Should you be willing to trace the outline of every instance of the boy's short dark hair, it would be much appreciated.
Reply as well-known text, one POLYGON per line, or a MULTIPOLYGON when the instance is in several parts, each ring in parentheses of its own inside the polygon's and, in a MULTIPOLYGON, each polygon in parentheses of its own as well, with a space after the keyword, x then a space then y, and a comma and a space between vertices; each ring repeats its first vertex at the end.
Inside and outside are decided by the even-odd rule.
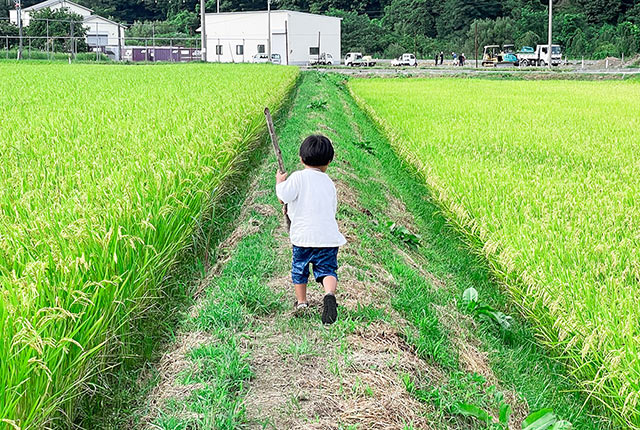
POLYGON ((299 150, 299 154, 304 164, 310 166, 315 167, 328 165, 333 160, 334 154, 334 150, 331 141, 326 137, 322 135, 309 135, 303 142, 299 150))

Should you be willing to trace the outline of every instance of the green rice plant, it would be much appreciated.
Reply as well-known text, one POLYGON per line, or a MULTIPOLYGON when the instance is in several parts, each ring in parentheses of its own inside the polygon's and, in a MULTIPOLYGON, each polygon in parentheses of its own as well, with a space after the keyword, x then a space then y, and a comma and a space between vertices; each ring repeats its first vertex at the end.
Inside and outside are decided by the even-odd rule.
POLYGON ((588 397, 604 405, 625 426, 640 429, 640 288, 640 224, 638 143, 640 139, 640 84, 636 82, 530 81, 499 81, 456 79, 369 79, 349 81, 350 90, 361 106, 378 122, 400 155, 418 169, 451 224, 461 232, 472 248, 485 257, 494 274, 510 291, 515 302, 536 328, 539 338, 566 363, 588 397))
POLYGON ((0 154, 0 388, 0 428, 42 428, 64 414, 73 420, 74 401, 93 374, 114 365, 125 348, 130 322, 162 294, 163 280, 175 264, 180 253, 187 248, 204 214, 208 213, 218 188, 264 129, 263 107, 278 108, 292 87, 299 72, 295 68, 246 65, 76 65, 0 64, 0 154))

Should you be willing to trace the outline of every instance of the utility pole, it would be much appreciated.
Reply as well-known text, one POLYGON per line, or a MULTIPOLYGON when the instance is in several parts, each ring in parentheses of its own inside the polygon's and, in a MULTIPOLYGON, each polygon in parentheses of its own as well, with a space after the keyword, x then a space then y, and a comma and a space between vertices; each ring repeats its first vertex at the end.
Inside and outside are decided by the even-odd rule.
POLYGON ((156 52, 155 48, 156 44, 155 37, 155 21, 153 21, 152 24, 152 32, 153 58, 153 62, 157 61, 156 60, 156 52))
POLYGON ((477 20, 475 20, 475 36, 474 40, 475 60, 475 67, 477 70, 478 66, 478 35, 477 24, 477 20))
POLYGON ((552 66, 551 61, 552 63, 552 21, 553 15, 552 8, 553 0, 549 0, 549 12, 548 33, 548 67, 551 68, 552 66))
POLYGON ((220 0, 217 0, 217 13, 220 13, 220 0))
POLYGON ((267 0, 268 23, 268 62, 271 62, 271 52, 272 48, 271 39, 271 0, 267 0))
MULTIPOLYGON (((96 44, 95 48, 96 54, 96 62, 98 62, 100 57, 99 53, 100 49, 100 36, 97 36, 96 39, 96 44)), ((96 34, 99 35, 99 24, 96 20, 96 34)))
POLYGON ((70 35, 71 37, 70 42, 70 46, 71 56, 74 60, 75 58, 75 48, 74 29, 74 21, 72 20, 70 20, 70 35))
POLYGON ((20 60, 22 59, 23 47, 23 25, 22 21, 21 0, 15 0, 15 6, 17 13, 17 17, 19 32, 19 47, 17 59, 20 60))
POLYGON ((122 27, 119 23, 118 26, 118 61, 122 62, 123 60, 122 31, 122 27))
POLYGON ((417 49, 417 35, 418 34, 414 33, 414 55, 416 58, 416 63, 417 61, 417 56, 418 58, 417 49))
POLYGON ((205 0, 200 0, 201 18, 201 61, 207 61, 206 48, 207 43, 205 19, 205 0))
MULTIPOLYGON (((289 65, 289 45, 288 26, 288 22, 289 21, 285 20, 285 35, 286 61, 286 65, 289 65)), ((243 46, 244 44, 244 39, 243 41, 243 46)))

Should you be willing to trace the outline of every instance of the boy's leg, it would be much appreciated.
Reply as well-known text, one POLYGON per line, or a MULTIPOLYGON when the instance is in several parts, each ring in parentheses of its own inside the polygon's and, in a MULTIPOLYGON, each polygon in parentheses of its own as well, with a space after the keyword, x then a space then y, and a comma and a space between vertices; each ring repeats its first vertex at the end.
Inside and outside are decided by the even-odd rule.
POLYGON ((322 280, 322 284, 324 288, 325 294, 330 294, 335 295, 337 287, 337 278, 333 276, 325 276, 322 280))
POLYGON ((325 295, 323 301, 322 323, 327 324, 333 324, 337 319, 337 304, 335 295, 337 286, 337 261, 338 247, 334 248, 322 248, 317 251, 313 263, 314 275, 317 281, 322 283, 325 291, 325 295))
POLYGON ((309 266, 310 252, 308 248, 304 248, 293 246, 292 257, 292 280, 294 285, 296 298, 298 304, 307 303, 306 289, 309 275, 309 266))
POLYGON ((337 304, 335 294, 337 282, 337 278, 333 276, 325 276, 323 280, 323 285, 325 289, 325 295, 323 299, 323 311, 321 321, 322 319, 323 324, 333 324, 337 319, 337 304))
POLYGON ((337 287, 338 278, 337 273, 338 266, 337 259, 339 248, 335 247, 333 248, 317 248, 315 254, 311 260, 315 277, 317 282, 322 284, 326 295, 329 294, 335 295, 337 287))
POLYGON ((307 303, 307 297, 306 293, 307 289, 307 285, 306 283, 304 284, 294 284, 295 290, 295 294, 297 299, 297 303, 299 304, 303 303, 307 303))

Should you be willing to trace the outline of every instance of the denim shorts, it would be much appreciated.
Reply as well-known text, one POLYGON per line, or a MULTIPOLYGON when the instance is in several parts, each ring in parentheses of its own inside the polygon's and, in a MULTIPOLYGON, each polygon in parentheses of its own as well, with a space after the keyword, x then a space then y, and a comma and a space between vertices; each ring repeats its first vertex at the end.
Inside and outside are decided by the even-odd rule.
POLYGON ((333 276, 337 278, 337 270, 338 266, 337 261, 338 247, 319 248, 307 247, 298 247, 294 245, 293 248, 292 271, 292 280, 294 284, 307 284, 310 273, 309 266, 311 263, 316 282, 321 283, 325 276, 333 276))

